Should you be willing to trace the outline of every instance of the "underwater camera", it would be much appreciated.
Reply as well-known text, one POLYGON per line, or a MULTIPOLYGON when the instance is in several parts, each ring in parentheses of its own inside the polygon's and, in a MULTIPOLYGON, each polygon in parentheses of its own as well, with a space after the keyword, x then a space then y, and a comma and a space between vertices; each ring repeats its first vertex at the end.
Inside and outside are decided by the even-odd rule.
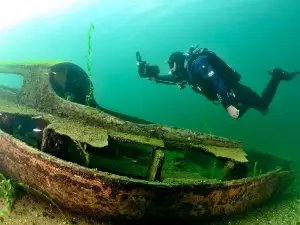
POLYGON ((158 66, 156 65, 149 65, 146 61, 142 61, 141 55, 140 54, 138 50, 136 53, 137 64, 138 66, 138 72, 140 76, 140 77, 145 78, 156 77, 160 72, 160 70, 158 66))

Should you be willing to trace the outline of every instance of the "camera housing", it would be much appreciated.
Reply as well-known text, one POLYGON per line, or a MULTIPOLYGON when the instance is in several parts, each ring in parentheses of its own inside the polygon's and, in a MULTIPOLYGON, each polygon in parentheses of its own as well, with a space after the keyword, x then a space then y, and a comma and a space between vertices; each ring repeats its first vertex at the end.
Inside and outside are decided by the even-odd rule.
POLYGON ((136 53, 136 58, 138 62, 137 64, 138 66, 138 72, 140 76, 140 77, 145 78, 156 77, 160 72, 160 70, 158 66, 156 65, 151 65, 149 64, 145 61, 143 61, 139 52, 138 50, 136 53))

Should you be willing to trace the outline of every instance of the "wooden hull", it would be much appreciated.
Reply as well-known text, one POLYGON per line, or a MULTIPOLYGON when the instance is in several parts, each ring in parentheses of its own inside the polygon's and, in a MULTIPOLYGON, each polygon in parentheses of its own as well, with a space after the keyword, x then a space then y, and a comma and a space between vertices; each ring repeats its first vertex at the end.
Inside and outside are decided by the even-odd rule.
POLYGON ((200 182, 191 184, 187 182, 179 183, 149 182, 97 171, 64 161, 30 147, 23 143, 0 131, 0 151, 1 171, 19 181, 37 189, 47 194, 61 206, 73 211, 97 217, 116 219, 124 218, 139 219, 149 216, 153 218, 192 219, 204 219, 211 216, 218 217, 246 211, 250 208, 267 200, 285 190, 293 180, 295 175, 293 171, 276 170, 261 176, 223 182, 200 182))

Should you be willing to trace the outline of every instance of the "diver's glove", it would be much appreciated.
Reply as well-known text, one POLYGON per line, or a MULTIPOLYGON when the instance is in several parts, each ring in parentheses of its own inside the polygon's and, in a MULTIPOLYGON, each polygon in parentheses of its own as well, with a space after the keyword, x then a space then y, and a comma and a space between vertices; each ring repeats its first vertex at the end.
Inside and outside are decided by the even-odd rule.
POLYGON ((239 115, 240 111, 234 106, 231 105, 226 108, 226 109, 230 116, 236 119, 240 116, 239 115))

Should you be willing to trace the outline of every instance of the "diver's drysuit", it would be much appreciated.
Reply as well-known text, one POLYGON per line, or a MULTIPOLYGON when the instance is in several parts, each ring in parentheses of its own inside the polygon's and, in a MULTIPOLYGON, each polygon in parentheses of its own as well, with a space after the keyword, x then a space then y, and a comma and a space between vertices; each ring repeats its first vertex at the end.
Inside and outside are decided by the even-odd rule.
POLYGON ((151 76, 152 70, 147 71, 146 67, 144 77, 154 77, 156 82, 173 85, 177 85, 180 89, 184 88, 186 84, 189 84, 195 92, 205 95, 210 100, 217 104, 219 101, 226 110, 231 105, 240 110, 239 119, 249 108, 253 108, 263 113, 267 110, 275 94, 281 80, 288 80, 294 74, 290 74, 278 68, 273 69, 273 71, 269 72, 272 76, 266 87, 260 96, 248 87, 239 82, 241 77, 238 73, 212 52, 204 48, 196 48, 192 47, 186 55, 180 52, 174 52, 170 57, 168 62, 171 69, 176 61, 176 71, 168 75, 157 75, 151 76))

